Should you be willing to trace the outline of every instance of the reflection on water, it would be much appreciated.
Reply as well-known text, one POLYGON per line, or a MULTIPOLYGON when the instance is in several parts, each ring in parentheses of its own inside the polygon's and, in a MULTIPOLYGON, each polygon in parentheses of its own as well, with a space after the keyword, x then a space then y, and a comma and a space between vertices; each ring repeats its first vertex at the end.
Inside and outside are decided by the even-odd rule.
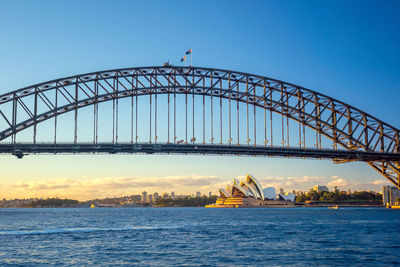
POLYGON ((391 265, 400 264, 400 257, 397 252, 400 246, 400 211, 381 208, 344 208, 337 210, 329 210, 325 208, 282 208, 260 209, 215 209, 193 208, 76 208, 74 209, 0 209, 0 265, 8 264, 31 265, 41 264, 72 265, 105 265, 126 264, 149 265, 179 265, 186 264, 191 266, 204 265, 263 265, 267 266, 295 264, 302 265, 391 265))

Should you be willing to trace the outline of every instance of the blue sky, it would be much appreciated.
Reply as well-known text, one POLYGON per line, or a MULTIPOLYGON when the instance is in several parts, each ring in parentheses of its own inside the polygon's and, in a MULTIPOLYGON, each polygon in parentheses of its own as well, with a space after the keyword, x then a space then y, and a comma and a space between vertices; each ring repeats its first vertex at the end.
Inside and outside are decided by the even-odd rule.
MULTIPOLYGON (((258 74, 279 79, 306 87, 346 102, 399 128, 400 66, 398 13, 400 9, 399 1, 143 1, 1 1, 0 18, 0 94, 39 82, 66 76, 99 70, 137 66, 160 65, 167 60, 175 64, 187 49, 193 48, 193 65, 229 69, 258 74)), ((291 189, 297 186, 308 188, 312 182, 330 183, 337 180, 345 187, 379 189, 382 177, 363 163, 334 165, 329 161, 218 157, 148 156, 31 156, 21 161, 8 156, 1 156, 6 171, 0 178, 0 192, 9 197, 10 188, 22 190, 19 194, 28 194, 30 187, 14 187, 16 182, 31 184, 62 179, 86 180, 95 179, 116 179, 134 177, 153 179, 165 176, 213 176, 219 182, 249 172, 258 177, 265 178, 265 183, 278 183, 275 177, 299 177, 324 177, 308 183, 289 184, 280 182, 279 186, 291 189)), ((64 190, 48 194, 65 194, 64 190)), ((213 184, 203 190, 212 190, 213 184)), ((181 191, 193 189, 182 187, 181 191)))

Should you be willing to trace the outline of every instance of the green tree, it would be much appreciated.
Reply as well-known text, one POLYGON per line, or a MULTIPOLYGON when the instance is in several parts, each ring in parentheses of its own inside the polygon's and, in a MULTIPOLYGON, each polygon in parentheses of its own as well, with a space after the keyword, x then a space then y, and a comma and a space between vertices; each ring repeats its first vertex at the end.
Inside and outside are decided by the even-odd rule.
POLYGON ((308 193, 311 201, 319 200, 320 198, 320 196, 318 192, 314 190, 312 190, 308 193))

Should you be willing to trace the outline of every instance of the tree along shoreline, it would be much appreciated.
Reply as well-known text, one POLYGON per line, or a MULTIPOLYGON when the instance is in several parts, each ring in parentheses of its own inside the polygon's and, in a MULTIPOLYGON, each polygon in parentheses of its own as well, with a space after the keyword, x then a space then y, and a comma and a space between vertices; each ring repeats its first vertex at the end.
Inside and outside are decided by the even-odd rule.
MULTIPOLYGON (((89 207, 93 205, 95 207, 202 207, 216 202, 217 196, 206 197, 205 195, 201 197, 184 197, 159 199, 153 203, 145 203, 138 201, 130 203, 122 202, 120 198, 111 198, 82 201, 67 199, 53 198, 29 200, 6 200, 0 201, 0 208, 62 208, 85 207, 89 207)), ((313 207, 338 205, 351 207, 366 207, 383 206, 382 201, 382 195, 369 192, 355 192, 351 194, 344 195, 339 192, 325 192, 321 193, 310 191, 310 192, 303 194, 297 196, 293 206, 304 207, 313 207)))
POLYGON ((318 192, 314 190, 310 190, 309 192, 300 194, 296 197, 296 203, 301 203, 309 205, 334 204, 339 205, 383 205, 382 198, 382 194, 373 192, 363 191, 356 191, 352 192, 348 191, 339 191, 336 187, 335 190, 330 192, 318 192))

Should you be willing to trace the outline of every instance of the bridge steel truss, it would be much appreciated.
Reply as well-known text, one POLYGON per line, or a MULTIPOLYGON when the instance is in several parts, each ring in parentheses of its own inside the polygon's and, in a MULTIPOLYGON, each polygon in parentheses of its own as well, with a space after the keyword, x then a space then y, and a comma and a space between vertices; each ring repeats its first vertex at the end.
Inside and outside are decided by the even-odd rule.
MULTIPOLYGON (((330 158, 336 163, 351 161, 365 161, 400 189, 400 142, 398 129, 350 105, 312 90, 286 82, 257 75, 227 70, 195 67, 157 66, 120 69, 96 72, 63 78, 34 85, 0 95, 0 124, 5 126, 0 128, 0 153, 11 153, 19 157, 26 153, 182 153, 250 155, 330 158), (150 128, 149 144, 138 144, 137 127, 133 125, 133 112, 132 110, 131 142, 127 144, 118 144, 118 125, 115 130, 113 121, 113 144, 102 144, 98 142, 98 104, 107 101, 113 101, 113 113, 115 113, 115 100, 131 97, 133 102, 139 96, 147 95, 155 97, 160 94, 167 94, 169 111, 169 96, 184 95, 188 97, 197 95, 212 98, 229 101, 229 137, 228 144, 223 144, 221 127, 221 143, 214 144, 213 122, 211 120, 211 143, 204 141, 204 105, 203 109, 203 143, 195 143, 193 122, 193 138, 188 141, 187 112, 186 116, 186 137, 183 144, 177 139, 174 129, 174 137, 170 141, 169 131, 170 123, 168 118, 168 141, 165 145, 157 143, 157 121, 155 121, 154 138, 150 128), (282 133, 283 131, 283 118, 290 119, 299 123, 299 148, 293 148, 282 139, 282 148, 268 146, 266 118, 263 125, 265 133, 264 147, 250 143, 249 128, 249 105, 263 109, 282 116, 282 133), (238 134, 237 144, 232 138, 231 130, 231 103, 237 103, 239 113, 239 103, 245 103, 247 107, 247 140, 245 144, 240 143, 238 134), (90 105, 94 106, 93 113, 93 144, 80 144, 77 140, 77 118, 79 109, 90 105), (74 144, 57 143, 57 117, 68 112, 74 112, 74 144), (54 144, 39 144, 36 139, 38 123, 54 118, 54 144), (305 148, 304 136, 305 126, 316 132, 316 149, 305 148), (33 143, 17 143, 17 133, 33 126, 33 143), (333 149, 322 149, 321 135, 332 140, 333 149), (1 142, 11 137, 11 143, 1 142)), ((287 139, 289 142, 289 130, 287 129, 287 139)), ((156 112, 154 119, 158 120, 156 112)))

